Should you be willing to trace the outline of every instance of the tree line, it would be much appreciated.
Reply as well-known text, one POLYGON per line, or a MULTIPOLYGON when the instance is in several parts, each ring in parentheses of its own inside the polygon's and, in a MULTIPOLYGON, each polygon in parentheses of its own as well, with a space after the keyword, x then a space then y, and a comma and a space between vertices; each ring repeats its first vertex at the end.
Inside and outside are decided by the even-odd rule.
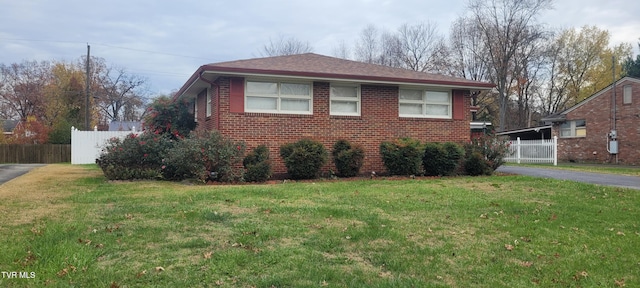
MULTIPOLYGON (((636 60, 632 60, 632 46, 627 43, 612 45, 610 32, 594 26, 586 26, 578 28, 551 29, 537 21, 542 12, 551 8, 552 0, 471 0, 468 5, 466 13, 452 22, 448 37, 440 33, 433 22, 400 25, 395 31, 388 31, 371 24, 363 29, 354 43, 340 42, 335 47, 332 55, 342 58, 418 71, 457 76, 473 80, 490 82, 496 84, 496 89, 474 96, 480 109, 477 120, 491 121, 500 131, 537 126, 541 117, 563 111, 612 83, 614 77, 619 78, 625 75, 640 77, 640 55, 636 60)), ((263 55, 272 56, 312 52, 310 43, 293 38, 280 37, 279 41, 272 41, 263 47, 263 55)))
POLYGON ((27 61, 9 64, 0 64, 0 120, 11 119, 20 120, 21 124, 10 138, 4 137, 0 142, 23 143, 70 143, 70 130, 72 126, 81 129, 90 129, 95 125, 108 123, 112 121, 139 121, 146 110, 148 92, 147 79, 127 72, 125 68, 108 65, 104 58, 93 57, 89 59, 89 74, 86 73, 87 56, 71 62, 57 61, 27 61), (89 99, 87 104, 87 76, 89 80, 89 99))

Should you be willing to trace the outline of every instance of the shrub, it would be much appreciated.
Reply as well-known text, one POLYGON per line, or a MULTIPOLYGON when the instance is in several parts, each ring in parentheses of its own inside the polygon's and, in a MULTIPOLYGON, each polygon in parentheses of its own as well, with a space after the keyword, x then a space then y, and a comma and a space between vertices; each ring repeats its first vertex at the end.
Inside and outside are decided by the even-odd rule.
POLYGON ((471 143, 465 146, 465 149, 467 157, 467 161, 465 161, 465 172, 470 175, 469 170, 466 166, 469 159, 475 153, 480 154, 488 170, 484 174, 489 175, 504 163, 504 158, 508 151, 508 142, 500 139, 492 135, 486 135, 476 139, 473 139, 471 143))
POLYGON ((492 171, 484 157, 480 152, 476 151, 472 151, 469 155, 467 155, 464 163, 465 173, 471 176, 489 175, 492 174, 492 171))
POLYGON ((165 179, 172 180, 198 179, 204 182, 210 180, 224 182, 242 181, 243 171, 240 162, 244 154, 245 146, 244 142, 235 142, 228 138, 224 137, 216 131, 204 132, 192 133, 186 138, 178 142, 174 149, 168 153, 163 165, 162 173, 165 179))
POLYGON ((345 177, 352 177, 358 175, 359 171, 363 164, 364 158, 364 150, 361 145, 353 145, 346 140, 339 140, 333 145, 332 157, 338 173, 338 176, 345 177))
POLYGON ((105 146, 102 153, 96 161, 102 170, 106 178, 112 180, 153 179, 161 178, 162 162, 168 151, 174 146, 175 142, 166 136, 144 133, 138 135, 131 133, 123 139, 115 138, 110 139, 105 146))
POLYGON ((321 143, 310 139, 303 139, 296 142, 285 144, 280 147, 280 155, 283 160, 289 175, 294 179, 308 179, 317 178, 321 168, 326 162, 329 154, 321 143))
POLYGON ((243 161, 243 165, 246 169, 244 177, 246 182, 263 182, 267 180, 271 177, 272 171, 271 165, 269 157, 269 152, 268 148, 264 145, 259 145, 245 157, 243 161))
POLYGON ((390 175, 415 175, 420 174, 422 157, 424 153, 423 147, 418 140, 407 138, 399 139, 389 142, 382 142, 380 146, 380 151, 384 165, 390 175))
POLYGON ((446 176, 455 174, 460 162, 464 155, 464 149, 458 144, 450 142, 447 142, 442 144, 438 143, 425 143, 425 150, 422 162, 425 174, 431 176, 446 176))

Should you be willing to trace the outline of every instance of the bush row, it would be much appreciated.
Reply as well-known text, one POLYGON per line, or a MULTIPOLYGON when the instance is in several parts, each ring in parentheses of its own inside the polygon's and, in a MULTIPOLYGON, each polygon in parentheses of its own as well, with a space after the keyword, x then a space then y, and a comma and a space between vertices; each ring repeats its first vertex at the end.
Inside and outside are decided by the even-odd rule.
MULTIPOLYGON (((264 182, 272 176, 272 166, 268 148, 264 145, 258 146, 245 156, 245 143, 233 141, 214 132, 195 132, 184 138, 177 138, 168 134, 143 133, 139 135, 131 134, 122 140, 115 138, 110 140, 100 156, 96 161, 108 179, 115 180, 148 179, 162 179, 176 181, 188 179, 196 179, 203 182, 209 181, 232 182, 242 181, 253 182, 264 182)), ((459 174, 478 175, 489 175, 502 163, 506 149, 506 144, 491 137, 484 137, 464 146, 454 143, 422 143, 418 140, 406 138, 381 143, 380 150, 383 162, 390 175, 419 175, 442 176, 459 174)), ((317 178, 330 156, 322 143, 309 139, 303 139, 296 142, 282 145, 279 151, 291 179, 308 179, 317 178)), ((351 177, 359 174, 365 157, 364 150, 361 145, 353 144, 345 140, 340 140, 333 144, 331 155, 339 177, 351 177)))
POLYGON ((474 140, 470 143, 463 146, 453 142, 441 143, 422 143, 416 139, 405 138, 381 143, 380 150, 383 162, 390 175, 411 175, 444 176, 465 174, 473 176, 484 175, 491 175, 495 169, 504 163, 504 158, 508 150, 507 143, 491 136, 485 136, 474 140))

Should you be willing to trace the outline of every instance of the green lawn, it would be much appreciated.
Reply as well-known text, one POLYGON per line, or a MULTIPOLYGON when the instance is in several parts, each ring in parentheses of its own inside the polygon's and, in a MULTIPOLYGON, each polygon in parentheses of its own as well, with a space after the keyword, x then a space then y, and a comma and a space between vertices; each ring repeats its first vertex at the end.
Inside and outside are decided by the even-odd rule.
POLYGON ((225 287, 587 287, 640 287, 640 191, 518 176, 467 177, 436 179, 325 181, 262 185, 202 186, 162 182, 108 182, 94 166, 48 165, 0 186, 0 271, 35 272, 35 279, 0 278, 1 287, 225 287))

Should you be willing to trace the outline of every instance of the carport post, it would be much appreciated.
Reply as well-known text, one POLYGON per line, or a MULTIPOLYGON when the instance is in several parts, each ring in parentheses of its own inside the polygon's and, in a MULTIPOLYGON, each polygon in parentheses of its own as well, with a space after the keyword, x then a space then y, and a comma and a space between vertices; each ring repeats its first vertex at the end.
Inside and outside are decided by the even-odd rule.
POLYGON ((521 162, 520 157, 521 159, 521 152, 520 148, 521 146, 521 142, 519 141, 521 141, 520 137, 517 137, 517 163, 520 164, 521 162))
POLYGON ((557 143, 558 137, 556 136, 554 136, 553 141, 553 160, 554 166, 557 166, 557 153, 558 147, 557 143))

